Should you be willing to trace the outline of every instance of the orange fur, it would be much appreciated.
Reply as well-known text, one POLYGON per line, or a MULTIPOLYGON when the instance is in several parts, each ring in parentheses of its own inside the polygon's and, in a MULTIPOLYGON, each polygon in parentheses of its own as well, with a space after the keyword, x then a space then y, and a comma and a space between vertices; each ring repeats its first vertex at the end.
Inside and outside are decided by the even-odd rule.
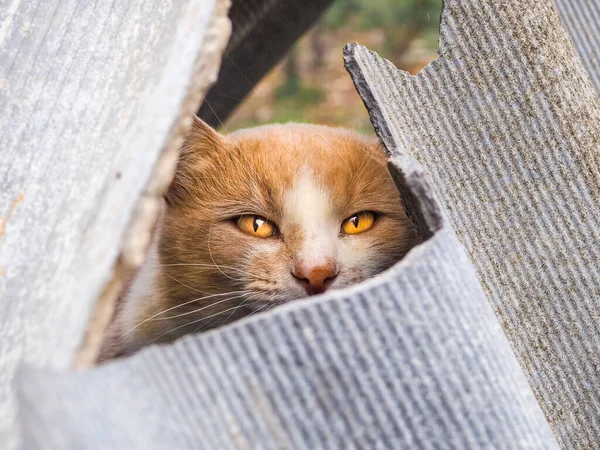
POLYGON ((377 141, 340 128, 300 124, 270 125, 239 131, 226 136, 221 135, 197 119, 183 146, 177 173, 167 196, 168 205, 162 218, 157 247, 158 264, 144 294, 135 299, 126 298, 124 302, 135 303, 124 308, 121 333, 127 333, 126 348, 132 350, 150 342, 170 341, 186 333, 221 325, 261 309, 331 288, 341 288, 361 281, 389 267, 404 256, 418 241, 416 230, 404 211, 399 194, 387 170, 385 157, 377 141), (274 223, 278 231, 274 236, 262 239, 243 232, 235 225, 235 218, 245 214, 257 214, 274 223), (340 227, 343 220, 360 211, 374 211, 380 214, 371 229, 357 235, 344 235, 340 227), (307 286, 312 273, 320 287, 310 291, 307 286))

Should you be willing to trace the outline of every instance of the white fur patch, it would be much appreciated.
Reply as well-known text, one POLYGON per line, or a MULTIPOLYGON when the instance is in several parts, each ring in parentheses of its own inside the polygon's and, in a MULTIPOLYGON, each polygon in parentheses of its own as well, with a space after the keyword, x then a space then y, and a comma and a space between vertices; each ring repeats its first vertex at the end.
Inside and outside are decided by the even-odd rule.
POLYGON ((296 178, 293 188, 288 192, 284 200, 284 216, 287 222, 298 226, 302 229, 304 236, 304 241, 298 253, 299 260, 304 264, 311 266, 316 266, 324 264, 329 260, 337 260, 337 238, 339 231, 338 220, 335 216, 330 196, 316 181, 312 170, 305 166, 296 178))
POLYGON ((159 264, 158 245, 161 228, 159 224, 153 234, 151 244, 146 259, 136 274, 123 300, 123 310, 119 317, 121 333, 127 333, 123 338, 126 344, 128 345, 137 341, 135 327, 140 318, 140 313, 143 311, 144 301, 149 302, 153 297, 153 293, 155 290, 154 282, 159 272, 159 264))

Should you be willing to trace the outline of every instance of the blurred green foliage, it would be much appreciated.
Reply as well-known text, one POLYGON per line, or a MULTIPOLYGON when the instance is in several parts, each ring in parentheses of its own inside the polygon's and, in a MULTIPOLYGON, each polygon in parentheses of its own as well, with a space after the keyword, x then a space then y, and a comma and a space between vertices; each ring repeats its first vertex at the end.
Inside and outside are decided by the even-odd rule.
POLYGON ((230 120, 230 127, 235 128, 253 126, 267 122, 310 122, 344 126, 368 133, 373 131, 361 100, 343 66, 342 49, 346 43, 357 41, 388 59, 399 68, 415 73, 436 56, 442 0, 335 0, 328 10, 312 30, 293 46, 286 58, 261 83, 261 87, 247 100, 230 120))
POLYGON ((381 29, 386 35, 386 42, 378 52, 384 57, 394 59, 404 54, 413 40, 420 36, 433 45, 432 41, 437 41, 441 12, 442 0, 336 0, 327 12, 324 19, 328 27, 332 29, 338 29, 349 26, 354 29, 364 31, 376 28, 381 29))
POLYGON ((423 29, 431 29, 437 31, 439 27, 442 0, 336 0, 326 13, 325 20, 328 26, 333 29, 337 29, 348 26, 349 22, 361 31, 381 27, 385 28, 417 25, 423 29))

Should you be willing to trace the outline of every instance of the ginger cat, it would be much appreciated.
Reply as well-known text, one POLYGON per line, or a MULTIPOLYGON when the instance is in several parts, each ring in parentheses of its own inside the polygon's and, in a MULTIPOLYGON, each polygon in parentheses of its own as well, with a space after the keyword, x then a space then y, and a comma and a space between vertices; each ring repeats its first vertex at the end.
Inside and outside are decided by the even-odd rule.
POLYGON ((214 327, 292 300, 355 284, 388 268, 404 256, 418 241, 416 229, 405 213, 399 194, 387 169, 385 156, 376 139, 361 136, 345 129, 294 123, 268 125, 221 135, 197 118, 183 146, 176 175, 168 193, 149 256, 124 296, 100 358, 130 353, 151 342, 169 342, 184 334, 214 327))

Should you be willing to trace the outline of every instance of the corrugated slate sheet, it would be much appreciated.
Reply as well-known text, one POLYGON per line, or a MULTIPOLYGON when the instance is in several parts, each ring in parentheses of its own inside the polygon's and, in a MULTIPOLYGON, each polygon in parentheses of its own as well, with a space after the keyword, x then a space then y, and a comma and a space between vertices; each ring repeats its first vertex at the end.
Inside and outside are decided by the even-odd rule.
POLYGON ((0 2, 0 240, 0 448, 9 450, 17 445, 13 377, 18 363, 68 369, 83 341, 82 359, 93 359, 95 336, 110 313, 124 267, 134 267, 142 258, 156 212, 156 202, 170 182, 183 132, 208 85, 216 78, 220 57, 229 35, 228 1, 185 0, 168 2, 162 0, 105 2, 44 0, 0 2), (96 321, 88 329, 88 323, 97 306, 96 321))
POLYGON ((565 26, 570 34, 581 59, 595 86, 597 91, 600 92, 600 2, 597 0, 555 0, 555 3, 565 26))
POLYGON ((395 69, 392 64, 356 44, 346 49, 347 66, 369 110, 376 128, 389 151, 407 151, 422 163, 435 191, 476 268, 484 290, 510 340, 551 425, 564 448, 600 448, 600 267, 600 105, 598 96, 551 2, 538 0, 478 1, 446 0, 442 21, 439 58, 415 77, 395 69))
POLYGON ((391 167, 400 187, 409 199, 410 210, 426 240, 394 268, 360 285, 328 294, 326 298, 298 301, 216 331, 186 337, 170 346, 152 346, 129 358, 82 373, 72 373, 24 370, 20 374, 21 422, 27 449, 199 449, 409 449, 428 448, 461 450, 491 448, 551 450, 559 448, 465 254, 440 212, 420 168, 404 154, 394 159, 403 169, 391 167))

